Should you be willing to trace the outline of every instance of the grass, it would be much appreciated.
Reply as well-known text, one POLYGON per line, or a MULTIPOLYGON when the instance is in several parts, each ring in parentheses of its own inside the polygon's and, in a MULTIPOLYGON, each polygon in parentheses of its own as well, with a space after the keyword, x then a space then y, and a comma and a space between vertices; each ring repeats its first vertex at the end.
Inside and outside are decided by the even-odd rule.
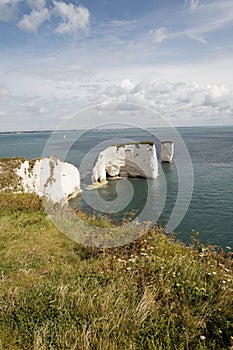
MULTIPOLYGON (((95 349, 102 350, 154 349, 158 350, 171 349, 177 350, 186 349, 233 349, 233 255, 231 251, 226 252, 203 246, 194 238, 192 246, 187 247, 166 236, 161 228, 153 227, 143 237, 131 244, 120 248, 108 249, 86 248, 68 239, 55 228, 45 213, 38 197, 24 194, 16 195, 4 193, 0 195, 0 330, 0 349, 9 350, 95 349)), ((90 220, 95 223, 93 216, 90 220)), ((105 226, 109 227, 109 220, 105 226)))
POLYGON ((148 145, 153 146, 154 144, 154 142, 150 141, 141 141, 137 142, 133 142, 120 144, 112 145, 118 148, 124 147, 130 145, 134 145, 138 148, 141 145, 148 145))

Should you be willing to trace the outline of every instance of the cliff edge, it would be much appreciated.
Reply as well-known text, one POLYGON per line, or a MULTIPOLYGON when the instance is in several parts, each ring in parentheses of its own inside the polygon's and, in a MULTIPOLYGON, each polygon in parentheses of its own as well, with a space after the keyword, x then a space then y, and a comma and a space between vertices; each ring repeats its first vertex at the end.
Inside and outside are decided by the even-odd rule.
POLYGON ((67 199, 80 191, 80 177, 79 170, 74 165, 61 161, 55 157, 48 158, 41 158, 28 160, 23 158, 4 158, 0 159, 0 192, 22 192, 35 193, 41 197, 44 197, 53 202, 59 202, 67 199))

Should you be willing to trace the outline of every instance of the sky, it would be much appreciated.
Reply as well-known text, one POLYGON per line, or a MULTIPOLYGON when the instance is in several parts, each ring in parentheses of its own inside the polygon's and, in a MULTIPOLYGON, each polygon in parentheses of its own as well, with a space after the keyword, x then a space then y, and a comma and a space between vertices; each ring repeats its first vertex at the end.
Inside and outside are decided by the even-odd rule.
MULTIPOLYGON (((79 1, 31 0, 0 0, 0 131, 29 130, 43 130, 54 129, 73 115, 84 109, 97 105, 109 106, 108 111, 112 118, 117 118, 115 103, 120 102, 128 106, 125 111, 137 124, 137 118, 141 118, 135 111, 134 104, 149 108, 160 114, 174 126, 225 125, 233 125, 233 0, 83 0, 79 1)), ((85 119, 80 119, 78 127, 85 128, 85 119)))

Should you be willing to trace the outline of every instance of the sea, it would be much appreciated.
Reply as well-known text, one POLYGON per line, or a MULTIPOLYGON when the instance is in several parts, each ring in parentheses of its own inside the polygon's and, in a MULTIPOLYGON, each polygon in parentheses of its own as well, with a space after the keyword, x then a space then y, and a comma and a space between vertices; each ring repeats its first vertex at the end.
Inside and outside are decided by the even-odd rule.
MULTIPOLYGON (((162 135, 165 140, 167 135, 166 130, 121 129, 66 131, 62 130, 55 132, 46 131, 42 132, 0 133, 0 157, 18 157, 33 158, 53 155, 80 168, 83 193, 72 201, 71 205, 88 213, 93 212, 97 215, 111 216, 119 223, 132 214, 139 221, 149 200, 149 211, 150 219, 155 221, 158 225, 166 227, 177 203, 178 194, 181 190, 185 193, 185 187, 188 194, 179 204, 180 208, 178 224, 174 229, 176 239, 186 243, 190 242, 193 236, 198 235, 198 239, 204 244, 213 245, 227 249, 233 249, 233 126, 224 126, 206 127, 197 127, 177 128, 176 133, 183 143, 183 150, 190 159, 190 165, 191 169, 187 169, 187 161, 182 169, 182 147, 175 147, 174 162, 170 164, 160 162, 160 138, 155 135, 162 135), (90 191, 91 173, 94 162, 99 152, 109 145, 128 141, 151 141, 155 142, 159 166, 159 177, 155 180, 149 180, 141 178, 129 179, 110 179, 106 185, 90 191), (122 195, 123 203, 117 210, 115 205, 111 211, 111 204, 116 202, 122 195), (185 178, 185 185, 181 183, 185 178), (92 196, 96 194, 96 201, 92 196)), ((173 136, 169 134, 169 140, 173 136)))

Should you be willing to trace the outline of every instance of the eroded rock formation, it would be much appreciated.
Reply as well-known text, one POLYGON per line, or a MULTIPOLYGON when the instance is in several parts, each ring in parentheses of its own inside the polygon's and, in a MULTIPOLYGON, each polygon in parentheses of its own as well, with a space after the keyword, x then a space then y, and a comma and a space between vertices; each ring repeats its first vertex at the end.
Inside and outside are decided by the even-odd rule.
POLYGON ((48 199, 54 202, 59 202, 67 199, 80 191, 80 177, 79 170, 74 165, 64 162, 55 157, 45 158, 27 160, 18 158, 0 159, 0 170, 1 176, 0 187, 0 191, 24 192, 35 193, 40 196, 48 199))
POLYGON ((163 162, 167 162, 172 163, 174 151, 174 143, 171 141, 165 141, 161 143, 161 161, 163 162))
POLYGON ((139 143, 134 143, 115 145, 107 147, 104 151, 100 152, 99 156, 98 156, 94 165, 92 179, 92 183, 99 182, 104 182, 108 176, 113 177, 119 176, 126 177, 142 177, 156 179, 158 176, 158 165, 155 147, 154 143, 150 142, 137 142, 139 143))

